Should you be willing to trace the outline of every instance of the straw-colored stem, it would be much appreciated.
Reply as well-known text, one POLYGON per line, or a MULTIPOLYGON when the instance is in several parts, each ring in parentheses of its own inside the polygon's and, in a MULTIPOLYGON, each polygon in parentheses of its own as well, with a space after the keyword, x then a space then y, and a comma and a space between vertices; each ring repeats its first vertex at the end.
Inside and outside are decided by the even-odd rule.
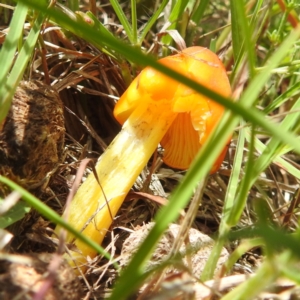
MULTIPOLYGON (((170 101, 162 100, 150 104, 146 101, 141 100, 141 103, 126 122, 121 131, 116 137, 97 162, 96 169, 101 188, 92 173, 80 187, 71 203, 68 221, 76 229, 82 232, 96 242, 100 244, 107 232, 113 220, 110 214, 114 217, 117 213, 125 197, 153 153, 157 146, 176 116, 172 111, 170 101), (108 201, 110 212, 109 212, 106 201, 108 201)), ((75 244, 81 254, 74 253, 72 258, 80 264, 85 262, 87 257, 93 258, 97 253, 79 240, 75 240, 75 244)), ((65 241, 70 243, 75 239, 69 232, 65 241)), ((60 228, 56 228, 57 233, 60 228)))

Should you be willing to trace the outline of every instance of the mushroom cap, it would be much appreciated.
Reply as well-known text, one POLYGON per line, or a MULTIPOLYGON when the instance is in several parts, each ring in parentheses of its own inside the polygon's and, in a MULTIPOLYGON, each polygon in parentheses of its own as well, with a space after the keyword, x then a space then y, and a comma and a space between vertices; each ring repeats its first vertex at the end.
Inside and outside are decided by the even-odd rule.
MULTIPOLYGON (((177 116, 161 141, 161 145, 165 149, 163 160, 166 164, 174 168, 183 169, 187 169, 190 165, 197 153, 212 131, 224 113, 224 107, 190 88, 169 77, 150 67, 146 67, 133 81, 117 103, 114 111, 114 115, 119 122, 123 124, 143 99, 152 99, 152 101, 158 101, 163 99, 167 99, 172 102, 171 108, 177 116)), ((217 55, 206 48, 197 46, 184 49, 182 52, 175 55, 166 57, 159 60, 160 63, 182 74, 216 92, 226 97, 231 95, 231 89, 225 68, 217 55)), ((225 148, 212 168, 211 173, 217 171, 225 156, 228 147, 225 148)))

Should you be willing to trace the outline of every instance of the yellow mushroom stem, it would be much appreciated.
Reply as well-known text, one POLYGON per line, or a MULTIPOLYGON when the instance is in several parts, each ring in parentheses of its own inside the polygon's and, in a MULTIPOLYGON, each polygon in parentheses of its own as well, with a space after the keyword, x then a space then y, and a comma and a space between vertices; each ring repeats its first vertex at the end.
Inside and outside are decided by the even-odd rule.
MULTIPOLYGON (((125 123, 122 129, 97 162, 96 167, 96 171, 103 190, 103 193, 93 174, 90 174, 86 180, 79 188, 71 204, 68 221, 76 229, 96 242, 100 245, 112 222, 111 215, 114 217, 117 213, 127 194, 138 176, 147 163, 160 141, 163 137, 175 118, 177 114, 172 111, 170 100, 162 100, 154 102, 149 96, 149 99, 143 99, 142 103, 136 109, 125 123), (106 201, 108 201, 110 211, 109 213, 106 201)), ((93 258, 97 253, 81 241, 75 239, 75 245, 81 254, 76 252, 72 253, 72 258, 77 264, 81 264, 83 271, 87 257, 93 258)), ((68 232, 66 242, 70 242, 75 238, 68 232)), ((60 227, 56 227, 57 234, 60 227)))

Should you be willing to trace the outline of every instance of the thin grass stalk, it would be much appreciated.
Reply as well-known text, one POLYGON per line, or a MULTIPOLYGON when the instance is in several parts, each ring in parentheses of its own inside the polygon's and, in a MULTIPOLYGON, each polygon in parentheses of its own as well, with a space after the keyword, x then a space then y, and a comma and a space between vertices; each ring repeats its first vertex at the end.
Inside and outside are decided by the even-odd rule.
POLYGON ((145 26, 142 30, 140 34, 139 40, 138 44, 141 45, 144 40, 152 27, 154 24, 159 18, 162 12, 166 6, 168 4, 169 0, 163 0, 159 7, 158 8, 155 12, 150 18, 147 22, 145 26))
POLYGON ((199 0, 195 2, 194 10, 193 10, 191 18, 193 22, 194 22, 198 25, 202 19, 203 16, 205 12, 207 6, 209 2, 209 0, 200 0, 200 4, 199 1, 199 0))
POLYGON ((257 271, 254 277, 251 278, 241 284, 223 297, 222 296, 222 300, 229 300, 252 299, 256 296, 267 286, 271 283, 278 277, 279 273, 270 262, 271 261, 267 260, 263 264, 257 271))
POLYGON ((225 272, 230 272, 234 266, 235 263, 246 253, 255 248, 260 247, 263 245, 264 245, 264 241, 262 238, 258 237, 259 238, 255 238, 244 240, 242 240, 240 244, 234 250, 230 255, 229 259, 226 262, 224 266, 225 270, 225 272))
MULTIPOLYGON (((230 213, 233 208, 235 201, 238 188, 242 164, 244 151, 245 137, 245 130, 241 129, 239 133, 237 145, 236 147, 237 151, 234 159, 231 176, 230 177, 227 191, 225 196, 223 209, 221 221, 219 228, 219 235, 214 246, 213 247, 211 253, 207 262, 201 275, 201 280, 205 281, 211 278, 214 273, 216 266, 222 250, 222 248, 227 240, 227 236, 229 232, 230 228, 227 223, 230 213)), ((245 124, 245 122, 241 120, 240 125, 245 124)))
POLYGON ((5 89, 7 78, 8 73, 13 63, 13 59, 15 54, 16 49, 18 45, 20 37, 22 36, 24 24, 28 9, 27 6, 22 3, 18 3, 15 8, 13 16, 10 25, 10 29, 2 47, 0 53, 1 68, 0 69, 0 93, 2 96, 0 100, 0 130, 2 121, 5 117, 11 105, 11 101, 12 97, 3 97, 5 89))
POLYGON ((238 57, 240 51, 247 54, 249 71, 250 73, 250 78, 254 77, 255 71, 255 59, 254 48, 252 40, 252 32, 247 19, 245 10, 245 6, 244 2, 240 1, 230 0, 232 18, 231 20, 233 28, 233 41, 235 40, 236 45, 234 48, 234 57, 238 57))
MULTIPOLYGON (((173 7, 169 16, 168 21, 170 22, 170 26, 166 29, 170 30, 178 28, 177 27, 177 25, 180 20, 184 10, 188 3, 188 0, 180 0, 176 1, 173 7)), ((165 45, 169 45, 172 43, 172 39, 171 36, 167 35, 162 38, 162 43, 165 45)), ((164 50, 164 55, 166 55, 168 54, 168 50, 166 47, 164 50)))
POLYGON ((228 218, 226 221, 228 227, 232 227, 236 225, 240 218, 246 204, 247 198, 248 193, 251 187, 251 179, 253 172, 254 168, 253 165, 255 146, 255 126, 252 126, 250 143, 249 144, 249 149, 246 166, 245 169, 245 174, 243 180, 240 184, 239 189, 237 196, 235 200, 235 204, 230 211, 230 215, 229 213, 228 218))
POLYGON ((79 11, 79 0, 68 0, 68 6, 71 10, 75 12, 75 11, 79 11))
POLYGON ((129 22, 120 5, 118 1, 116 0, 110 0, 110 2, 119 20, 122 25, 131 44, 135 45, 134 41, 135 43, 134 35, 132 27, 129 22))
MULTIPOLYGON (((77 231, 70 225, 66 222, 54 211, 29 192, 15 183, 9 179, 5 177, 0 175, 0 182, 7 185, 13 190, 18 192, 22 195, 22 199, 30 206, 40 213, 42 215, 54 223, 58 224, 69 232, 70 232, 78 239, 82 241, 88 245, 96 251, 101 254, 105 257, 110 260, 111 258, 109 253, 105 251, 102 247, 84 235, 77 231)), ((115 267, 118 268, 118 264, 114 263, 115 267)))
MULTIPOLYGON (((296 167, 292 165, 283 158, 279 157, 285 153, 280 153, 280 154, 274 157, 273 158, 273 163, 274 163, 280 166, 290 174, 294 176, 299 179, 300 179, 300 170, 296 168, 296 167)), ((261 142, 257 137, 255 142, 256 146, 256 150, 260 153, 262 153, 266 150, 267 146, 261 142)), ((251 134, 249 130, 246 130, 246 138, 249 142, 251 134)))
MULTIPOLYGON (((250 185, 254 184, 258 177, 260 173, 268 167, 279 155, 283 155, 286 152, 290 150, 289 148, 282 152, 282 148, 286 145, 273 138, 268 142, 268 145, 264 147, 264 150, 260 156, 253 165, 253 173, 251 177, 250 185)), ((285 118, 277 128, 283 128, 290 131, 295 130, 299 127, 299 116, 296 114, 289 114, 285 118)), ((291 109, 300 109, 300 97, 291 109)), ((299 179, 299 171, 295 174, 299 179)), ((291 169, 290 167, 287 169, 291 169)))
POLYGON ((132 26, 131 24, 132 32, 132 39, 133 39, 132 43, 133 45, 137 45, 138 43, 138 36, 137 19, 136 1, 137 0, 131 0, 131 18, 132 26))
POLYGON ((14 94, 17 87, 19 83, 22 78, 32 54, 38 38, 40 33, 40 30, 45 18, 44 14, 39 14, 36 19, 32 28, 14 64, 10 74, 6 80, 5 85, 4 82, 0 88, 0 93, 2 96, 2 101, 3 105, 0 111, 0 120, 5 116, 9 108, 14 94))

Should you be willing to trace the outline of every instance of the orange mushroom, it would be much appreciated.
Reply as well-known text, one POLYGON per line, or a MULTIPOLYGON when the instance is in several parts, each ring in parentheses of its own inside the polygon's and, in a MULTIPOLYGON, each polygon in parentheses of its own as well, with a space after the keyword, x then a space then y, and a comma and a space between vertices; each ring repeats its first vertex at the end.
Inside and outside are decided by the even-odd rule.
MULTIPOLYGON (((164 99, 171 101, 171 109, 176 115, 175 119, 160 142, 164 150, 163 161, 168 165, 174 168, 183 169, 187 169, 190 165, 198 151, 207 139, 217 123, 223 115, 224 109, 221 105, 168 77, 149 67, 147 67, 140 73, 120 99, 115 107, 114 114, 117 120, 122 124, 125 122, 140 103, 144 101, 146 95, 154 101, 160 101, 164 99)), ((163 58, 158 61, 162 64, 177 71, 224 96, 231 96, 231 89, 225 68, 216 54, 205 48, 199 47, 190 47, 176 55, 163 58)), ((226 154, 227 148, 225 148, 211 169, 211 173, 217 172, 226 154)), ((162 110, 158 107, 157 116, 162 110)))
MULTIPOLYGON (((100 185, 93 174, 89 175, 85 182, 81 185, 71 203, 68 220, 77 230, 81 231, 96 242, 101 243, 121 205, 130 189, 160 142, 165 149, 164 161, 173 167, 184 169, 188 168, 195 155, 223 114, 223 107, 182 84, 159 72, 147 66, 132 83, 117 103, 114 112, 116 118, 123 126, 121 131, 99 159, 96 165, 96 171, 100 185)), ((159 62, 225 96, 230 96, 231 90, 225 69, 217 56, 209 50, 201 47, 191 47, 176 55, 162 58, 159 62)), ((72 253, 72 259, 84 265, 88 258, 92 258, 96 255, 95 251, 79 240, 74 240, 74 236, 68 233, 67 242, 74 242, 78 250, 72 253)), ((217 170, 225 154, 225 149, 213 167, 212 172, 217 170)))

